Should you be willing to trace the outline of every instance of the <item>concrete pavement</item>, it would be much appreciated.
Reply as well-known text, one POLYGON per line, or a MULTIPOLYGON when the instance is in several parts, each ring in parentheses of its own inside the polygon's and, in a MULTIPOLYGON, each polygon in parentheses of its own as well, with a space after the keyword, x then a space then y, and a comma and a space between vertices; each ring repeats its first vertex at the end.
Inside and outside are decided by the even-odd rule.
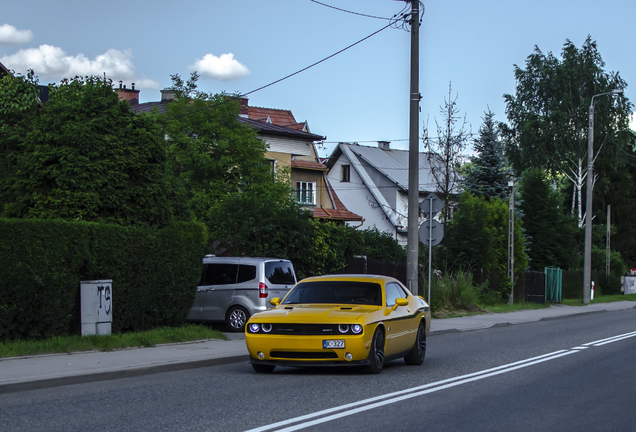
MULTIPOLYGON (((249 360, 243 334, 234 334, 230 333, 227 340, 208 340, 185 343, 167 344, 149 348, 136 348, 105 352, 94 351, 63 354, 43 355, 0 359, 0 393, 6 393, 143 375, 162 372, 218 365, 249 360)), ((488 314, 433 320, 431 326, 431 334, 439 333, 483 329, 495 326, 519 324, 589 313, 615 311, 636 308, 636 301, 623 301, 622 302, 595 304, 574 307, 570 306, 554 305, 548 308, 496 314, 488 314)))

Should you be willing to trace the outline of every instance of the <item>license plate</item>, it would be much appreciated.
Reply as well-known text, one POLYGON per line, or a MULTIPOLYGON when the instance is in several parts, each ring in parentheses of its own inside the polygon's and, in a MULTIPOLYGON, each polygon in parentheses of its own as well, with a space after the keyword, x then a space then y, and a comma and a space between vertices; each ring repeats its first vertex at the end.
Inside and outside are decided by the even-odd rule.
POLYGON ((326 349, 338 349, 345 348, 345 341, 343 340, 323 340, 323 348, 326 349))

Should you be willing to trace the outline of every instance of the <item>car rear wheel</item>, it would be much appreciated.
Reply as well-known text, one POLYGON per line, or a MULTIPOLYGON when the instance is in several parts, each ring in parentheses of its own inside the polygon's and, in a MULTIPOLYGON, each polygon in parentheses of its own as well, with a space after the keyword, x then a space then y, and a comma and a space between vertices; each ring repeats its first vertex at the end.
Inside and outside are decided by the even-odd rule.
POLYGON ((240 306, 232 306, 228 311, 226 315, 226 322, 229 327, 230 331, 237 332, 245 332, 245 326, 250 316, 246 309, 240 306))
POLYGON ((420 365, 424 362, 426 350, 426 335, 424 323, 420 322, 417 333, 416 339, 413 347, 409 353, 404 359, 407 365, 420 365))
POLYGON ((270 373, 274 371, 275 367, 276 366, 272 365, 256 364, 252 363, 252 367, 255 372, 260 373, 270 373))
POLYGON ((380 373, 383 367, 384 363, 385 356, 384 351, 384 334, 381 328, 377 328, 375 331, 372 342, 368 359, 370 363, 366 368, 367 373, 376 374, 380 373))

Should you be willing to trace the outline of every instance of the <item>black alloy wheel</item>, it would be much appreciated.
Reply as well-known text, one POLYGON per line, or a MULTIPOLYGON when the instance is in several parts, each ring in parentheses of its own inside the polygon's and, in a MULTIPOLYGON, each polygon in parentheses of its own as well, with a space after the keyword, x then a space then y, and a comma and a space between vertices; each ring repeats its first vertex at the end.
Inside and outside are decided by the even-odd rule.
POLYGON ((367 373, 376 374, 380 373, 383 367, 384 363, 385 356, 384 349, 384 334, 381 328, 377 328, 375 331, 372 342, 368 359, 370 363, 366 368, 367 373))
POLYGON ((423 322, 420 322, 415 342, 413 347, 409 353, 404 359, 407 365, 420 365, 424 362, 426 351, 426 337, 425 326, 423 322))

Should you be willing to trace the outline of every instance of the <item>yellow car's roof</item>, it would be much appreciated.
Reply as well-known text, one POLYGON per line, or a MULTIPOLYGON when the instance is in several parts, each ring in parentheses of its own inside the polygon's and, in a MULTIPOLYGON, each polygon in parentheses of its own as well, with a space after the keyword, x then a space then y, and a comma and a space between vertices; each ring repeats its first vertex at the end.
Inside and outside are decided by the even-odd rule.
POLYGON ((334 275, 329 275, 309 277, 301 280, 299 282, 307 282, 321 280, 351 281, 374 282, 400 282, 393 277, 380 275, 360 274, 336 274, 334 275))

